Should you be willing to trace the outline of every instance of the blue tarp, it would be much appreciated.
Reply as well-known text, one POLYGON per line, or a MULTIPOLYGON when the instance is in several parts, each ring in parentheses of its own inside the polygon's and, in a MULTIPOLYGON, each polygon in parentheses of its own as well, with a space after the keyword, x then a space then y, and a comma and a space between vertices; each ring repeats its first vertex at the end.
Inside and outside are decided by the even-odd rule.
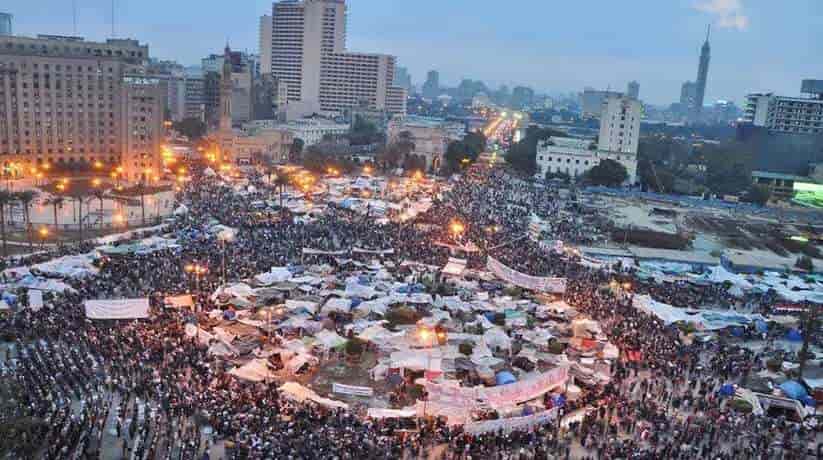
POLYGON ((803 340, 803 339, 802 335, 800 331, 796 329, 792 329, 788 331, 786 335, 786 339, 793 342, 799 342, 803 340))
POLYGON ((566 398, 561 394, 559 394, 552 397, 552 402, 554 407, 564 407, 566 403, 566 398))
POLYGON ((731 384, 725 384, 720 387, 719 394, 722 396, 732 396, 735 392, 734 386, 731 384))
POLYGON ((496 374, 496 383, 498 386, 503 385, 511 384, 516 382, 516 379, 512 373, 507 371, 502 371, 496 374))
POLYGON ((744 334, 744 330, 741 328, 737 327, 733 327, 732 329, 731 327, 731 335, 735 337, 742 337, 744 334))
POLYGON ((758 332, 763 333, 767 332, 768 330, 768 325, 765 321, 761 320, 755 320, 755 326, 758 332))
POLYGON ((782 383, 779 387, 787 397, 793 399, 803 401, 808 395, 803 385, 796 381, 792 380, 787 381, 782 383))

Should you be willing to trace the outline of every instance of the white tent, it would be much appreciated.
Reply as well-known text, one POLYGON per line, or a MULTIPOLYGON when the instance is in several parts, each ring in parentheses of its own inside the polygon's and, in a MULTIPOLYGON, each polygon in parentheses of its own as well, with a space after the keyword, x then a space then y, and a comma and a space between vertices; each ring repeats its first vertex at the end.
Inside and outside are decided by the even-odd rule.
POLYGON ((233 369, 228 373, 241 379, 256 382, 260 382, 265 380, 274 378, 275 374, 271 371, 269 369, 267 361, 262 359, 254 359, 241 366, 233 369))
POLYGON ((340 346, 346 343, 348 341, 340 336, 335 332, 327 330, 323 330, 316 334, 315 333, 315 338, 318 344, 322 345, 326 349, 332 349, 340 346))
POLYGON ((255 281, 262 285, 267 286, 277 283, 288 281, 292 278, 292 273, 285 267, 273 267, 270 272, 259 274, 255 276, 255 281))
POLYGON ((351 306, 351 300, 343 298, 330 298, 324 305, 322 308, 322 312, 326 314, 333 312, 338 312, 349 313, 351 306))
POLYGON ((148 298, 138 298, 136 299, 102 300, 89 300, 85 301, 85 307, 86 317, 90 319, 141 319, 149 317, 149 303, 148 298))
POLYGON ((282 394, 287 397, 298 402, 311 401, 328 408, 337 408, 348 409, 348 404, 338 401, 321 397, 311 390, 296 382, 287 382, 278 389, 282 394))

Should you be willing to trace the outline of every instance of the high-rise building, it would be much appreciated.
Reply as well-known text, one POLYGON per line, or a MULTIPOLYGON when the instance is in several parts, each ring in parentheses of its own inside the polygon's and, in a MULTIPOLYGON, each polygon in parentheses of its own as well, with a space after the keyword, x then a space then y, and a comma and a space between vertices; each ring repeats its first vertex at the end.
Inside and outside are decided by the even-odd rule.
POLYGON ((700 121, 705 97, 708 73, 710 61, 710 48, 709 39, 711 26, 709 26, 706 39, 701 49, 701 53, 698 68, 697 79, 695 83, 694 98, 694 102, 690 119, 694 122, 700 121))
POLYGON ((272 71, 272 40, 273 36, 272 31, 273 21, 271 15, 264 15, 260 17, 259 34, 260 71, 261 75, 269 75, 272 71))
POLYGON ((61 165, 89 164, 97 161, 122 166, 127 179, 136 180, 151 170, 158 171, 164 112, 163 102, 166 96, 159 80, 147 73, 148 47, 127 39, 109 39, 104 43, 88 42, 79 37, 41 36, 36 37, 0 36, 0 153, 6 161, 16 161, 29 168, 45 163, 61 165))
MULTIPOLYGON (((283 0, 273 3, 270 52, 261 50, 261 54, 271 54, 271 72, 286 89, 288 112, 307 114, 318 112, 340 113, 363 102, 378 110, 405 110, 405 106, 388 105, 387 101, 405 100, 405 91, 393 85, 395 70, 395 56, 372 53, 352 53, 346 51, 346 0, 283 0)), ((269 46, 269 40, 261 37, 261 46, 269 46)), ((260 26, 261 33, 268 33, 268 28, 260 26)))
POLYGON ((427 73, 427 78, 422 88, 422 96, 427 99, 433 100, 437 98, 440 94, 440 89, 439 72, 435 70, 432 70, 427 73))
POLYGON ((512 90, 511 103, 512 106, 517 109, 522 109, 528 107, 533 103, 534 97, 534 91, 530 88, 522 86, 517 86, 512 90))
POLYGON ((823 80, 803 80, 801 91, 806 97, 788 97, 771 94, 751 94, 747 96, 744 119, 755 126, 765 127, 773 132, 818 135, 823 133, 823 80))
POLYGON ((602 108, 605 100, 610 97, 623 97, 622 93, 611 91, 596 90, 587 87, 580 95, 580 99, 581 115, 585 118, 596 118, 600 116, 602 112, 602 108))
POLYGON ((395 73, 394 86, 405 89, 407 93, 411 93, 412 87, 412 80, 407 68, 405 67, 397 67, 395 73))
POLYGON ((627 93, 626 93, 628 97, 634 99, 639 100, 640 84, 636 81, 630 81, 627 86, 627 93))
POLYGON ((5 13, 0 12, 0 36, 9 36, 13 34, 12 27, 12 20, 13 16, 11 14, 5 13))
POLYGON ((253 93, 256 82, 256 56, 241 52, 229 50, 227 54, 213 54, 201 60, 201 65, 205 73, 221 75, 227 61, 231 70, 232 90, 232 123, 237 126, 249 121, 253 118, 254 97, 253 93))
POLYGON ((642 109, 642 105, 638 100, 626 97, 610 96, 604 100, 600 122, 599 143, 599 149, 603 151, 637 154, 638 146, 642 109))

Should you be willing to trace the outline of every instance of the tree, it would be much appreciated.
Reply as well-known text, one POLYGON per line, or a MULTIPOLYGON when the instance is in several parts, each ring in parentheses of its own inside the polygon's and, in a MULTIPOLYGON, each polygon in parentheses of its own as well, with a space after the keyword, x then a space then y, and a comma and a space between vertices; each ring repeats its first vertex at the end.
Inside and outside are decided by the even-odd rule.
POLYGON ((452 141, 448 146, 444 157, 444 161, 442 171, 445 175, 449 175, 458 171, 463 163, 470 163, 473 161, 472 154, 467 144, 462 141, 452 141))
POLYGON ((745 200, 751 203, 758 204, 759 206, 763 206, 767 204, 771 197, 771 191, 769 188, 762 185, 752 184, 749 188, 746 193, 745 200))
POLYGON ((30 220, 30 211, 31 205, 38 193, 31 190, 25 190, 16 194, 17 200, 22 204, 24 215, 24 220, 30 251, 33 251, 33 241, 32 228, 30 220))
POLYGON ((537 164, 536 160, 538 143, 547 141, 552 137, 564 137, 565 133, 550 129, 545 129, 532 126, 527 129, 526 136, 518 143, 512 144, 506 156, 506 160, 512 168, 528 176, 533 176, 537 170, 537 164))
POLYGON ((386 169, 391 169, 399 167, 403 162, 406 157, 414 151, 416 147, 414 143, 412 134, 408 131, 401 131, 394 140, 385 146, 377 155, 377 161, 386 169))
POLYGON ((614 160, 609 159, 605 159, 585 173, 585 178, 586 182, 593 185, 611 187, 617 187, 624 183, 628 178, 628 174, 625 167, 620 163, 614 160))
POLYGON ((279 188, 279 205, 281 213, 283 212, 283 198, 285 191, 285 187, 289 184, 290 180, 288 176, 284 173, 278 172, 277 176, 275 179, 274 184, 276 188, 279 188))
POLYGON ((375 143, 379 141, 381 137, 379 130, 375 124, 360 115, 355 115, 354 121, 350 130, 346 137, 348 138, 351 145, 366 145, 375 143))
POLYGON ((424 157, 419 155, 409 154, 404 158, 402 167, 406 172, 413 171, 421 171, 425 170, 426 166, 426 161, 424 157))
POLYGON ((8 256, 6 228, 6 211, 16 199, 13 193, 12 193, 7 190, 0 190, 0 235, 2 238, 3 255, 4 257, 8 256))
POLYGON ((470 132, 464 137, 463 142, 468 146, 469 150, 475 154, 475 157, 481 153, 485 151, 487 144, 487 139, 485 135, 480 132, 470 132))
POLYGON ((814 267, 812 259, 808 256, 804 255, 799 257, 796 261, 795 266, 800 269, 808 271, 812 271, 814 267))
POLYGON ((289 162, 298 162, 304 149, 305 143, 302 139, 298 138, 294 138, 291 146, 289 152, 289 162))
POLYGON ((58 208, 62 208, 65 202, 65 197, 58 195, 56 195, 46 200, 44 204, 47 206, 53 206, 53 223, 55 230, 58 228, 58 221, 57 212, 58 208))
POLYGON ((200 139, 206 134, 206 125, 200 120, 196 118, 186 118, 178 122, 174 122, 172 126, 174 130, 179 132, 193 141, 200 139))

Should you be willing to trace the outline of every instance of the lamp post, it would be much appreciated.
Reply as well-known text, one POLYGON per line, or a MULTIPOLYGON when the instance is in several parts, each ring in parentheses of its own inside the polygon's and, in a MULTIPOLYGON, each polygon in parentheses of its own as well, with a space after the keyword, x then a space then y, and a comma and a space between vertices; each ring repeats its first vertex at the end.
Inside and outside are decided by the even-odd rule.
POLYGON ((217 235, 221 245, 222 260, 221 262, 222 284, 225 284, 227 279, 226 266, 226 244, 232 242, 234 238, 234 236, 230 231, 224 230, 217 235))
POLYGON ((41 227, 38 232, 41 238, 41 249, 43 248, 46 240, 49 235, 49 231, 47 227, 41 227))
MULTIPOLYGON (((208 268, 195 262, 196 263, 185 265, 184 270, 188 273, 194 275, 195 279, 195 294, 193 297, 198 295, 200 290, 200 276, 208 272, 208 268)), ((198 304, 200 303, 196 300, 194 300, 194 311, 196 323, 196 339, 199 343, 199 319, 197 315, 199 309, 198 304)))

